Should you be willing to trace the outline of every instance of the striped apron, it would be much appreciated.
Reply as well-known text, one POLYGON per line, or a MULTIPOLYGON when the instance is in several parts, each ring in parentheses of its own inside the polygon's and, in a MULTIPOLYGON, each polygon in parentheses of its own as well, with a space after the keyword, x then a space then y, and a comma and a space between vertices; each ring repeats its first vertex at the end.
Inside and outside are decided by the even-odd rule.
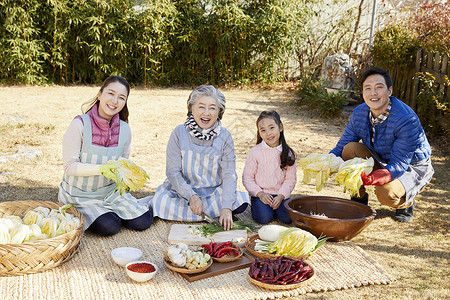
MULTIPOLYGON (((208 147, 196 145, 190 142, 187 130, 181 130, 180 140, 182 160, 182 174, 187 183, 192 187, 194 191, 202 200, 204 212, 214 218, 219 217, 221 209, 221 197, 223 192, 221 172, 221 153, 216 150, 221 149, 225 135, 220 135, 214 138, 212 146, 208 147)), ((189 221, 202 221, 201 217, 193 213, 189 207, 188 203, 188 199, 182 198, 173 188, 167 178, 164 183, 158 187, 150 203, 153 209, 154 215, 166 220, 189 221)), ((250 202, 248 193, 237 191, 235 194, 235 202, 233 203, 232 210, 236 209, 243 204, 250 202)))
MULTIPOLYGON (((116 184, 113 180, 108 179, 102 175, 92 176, 71 176, 64 174, 63 179, 59 187, 58 199, 60 203, 67 204, 73 204, 78 208, 85 218, 85 224, 84 229, 86 229, 100 216, 109 212, 114 212, 122 219, 128 220, 136 218, 142 215, 148 211, 148 207, 142 204, 138 204, 136 199, 129 193, 124 193, 121 197, 118 192, 114 192, 116 184)), ((84 126, 83 131, 83 139, 82 148, 80 154, 80 163, 103 164, 110 160, 117 160, 122 154, 127 141, 127 137, 124 130, 120 130, 119 137, 118 146, 114 147, 105 147, 92 144, 92 130, 90 117, 85 114, 80 116, 82 117, 84 126)))

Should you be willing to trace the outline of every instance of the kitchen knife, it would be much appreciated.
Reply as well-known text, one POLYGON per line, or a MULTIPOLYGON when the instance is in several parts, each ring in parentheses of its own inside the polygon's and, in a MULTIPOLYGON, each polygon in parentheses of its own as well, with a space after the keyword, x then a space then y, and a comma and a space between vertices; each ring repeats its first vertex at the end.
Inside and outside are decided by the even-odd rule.
POLYGON ((203 212, 201 213, 201 217, 209 223, 214 223, 219 224, 218 222, 208 215, 203 212))

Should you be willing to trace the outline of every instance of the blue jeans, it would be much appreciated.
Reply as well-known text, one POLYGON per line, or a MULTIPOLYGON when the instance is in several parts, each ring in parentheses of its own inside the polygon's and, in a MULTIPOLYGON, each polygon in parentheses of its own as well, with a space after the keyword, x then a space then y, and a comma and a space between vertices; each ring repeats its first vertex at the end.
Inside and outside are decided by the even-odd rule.
MULTIPOLYGON (((288 199, 283 200, 279 207, 275 210, 270 206, 265 204, 257 197, 251 197, 251 208, 252 218, 256 221, 261 224, 266 224, 270 222, 274 217, 283 223, 288 224, 292 222, 288 214, 284 204, 288 199)), ((271 195, 275 197, 277 195, 271 195)))
POLYGON ((134 219, 126 220, 120 218, 117 214, 113 212, 109 212, 102 215, 95 220, 87 229, 100 235, 105 236, 111 236, 119 232, 122 224, 131 230, 140 231, 144 230, 148 228, 152 225, 153 221, 153 213, 151 207, 150 210, 138 217, 134 219))

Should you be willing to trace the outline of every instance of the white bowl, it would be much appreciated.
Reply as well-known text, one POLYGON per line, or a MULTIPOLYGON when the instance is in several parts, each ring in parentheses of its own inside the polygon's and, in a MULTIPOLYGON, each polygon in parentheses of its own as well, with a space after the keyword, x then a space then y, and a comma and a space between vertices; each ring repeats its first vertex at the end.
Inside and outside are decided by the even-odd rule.
POLYGON ((122 266, 122 267, 131 262, 138 261, 142 256, 142 251, 139 249, 131 247, 119 247, 121 248, 116 248, 111 251, 111 255, 113 260, 119 265, 122 266))
POLYGON ((150 262, 146 261, 134 261, 136 262, 131 262, 129 263, 125 266, 127 275, 132 279, 135 281, 140 282, 144 282, 149 280, 153 278, 157 272, 158 271, 158 267, 154 264, 150 262), (152 265, 154 267, 154 271, 149 273, 144 273, 136 272, 129 270, 129 266, 133 265, 134 264, 138 264, 141 263, 152 265))

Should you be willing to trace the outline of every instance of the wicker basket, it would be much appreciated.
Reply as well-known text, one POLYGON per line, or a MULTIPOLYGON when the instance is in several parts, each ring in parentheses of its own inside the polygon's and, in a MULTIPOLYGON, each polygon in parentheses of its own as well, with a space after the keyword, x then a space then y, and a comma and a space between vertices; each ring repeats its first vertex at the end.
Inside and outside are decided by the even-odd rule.
MULTIPOLYGON (((20 275, 41 272, 58 266, 71 258, 77 251, 83 231, 84 222, 84 218, 78 209, 71 207, 67 211, 80 219, 81 223, 77 229, 54 238, 27 243, 19 244, 0 244, 0 275, 20 275)), ((42 206, 51 209, 59 209, 63 204, 49 201, 42 201, 29 200, 25 201, 17 201, 0 203, 0 217, 6 217, 11 215, 15 215, 23 218, 28 211, 37 207, 42 206)))
POLYGON ((190 269, 192 270, 182 267, 177 267, 175 266, 165 258, 164 259, 163 261, 167 268, 168 268, 173 271, 180 273, 187 274, 193 274, 200 273, 204 271, 210 267, 212 265, 213 261, 214 260, 210 259, 205 267, 194 269, 190 269))
MULTIPOLYGON (((230 262, 235 261, 241 258, 243 254, 243 252, 242 248, 238 247, 238 250, 239 252, 237 256, 233 255, 229 255, 227 254, 219 258, 211 256, 212 259, 217 262, 230 262)), ((206 249, 202 249, 204 250, 202 251, 204 254, 208 252, 207 251, 206 249)))
MULTIPOLYGON (((315 270, 313 268, 311 277, 299 283, 282 285, 264 283, 249 276, 251 275, 247 274, 247 277, 251 283, 263 288, 267 289, 276 290, 281 290, 298 288, 298 287, 309 284, 312 280, 313 281, 316 276, 315 270)), ((303 264, 306 266, 309 264, 305 263, 303 264)))

